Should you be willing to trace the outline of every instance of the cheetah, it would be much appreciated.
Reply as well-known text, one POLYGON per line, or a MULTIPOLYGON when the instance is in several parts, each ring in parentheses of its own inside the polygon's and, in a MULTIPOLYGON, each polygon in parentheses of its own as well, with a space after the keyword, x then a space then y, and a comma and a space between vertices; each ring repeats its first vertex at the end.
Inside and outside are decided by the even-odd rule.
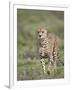
POLYGON ((58 38, 55 34, 51 33, 47 33, 49 32, 43 28, 39 28, 37 32, 38 44, 38 48, 39 56, 41 60, 42 65, 43 67, 44 73, 46 73, 45 69, 45 65, 44 60, 46 58, 48 58, 49 64, 48 65, 48 69, 52 66, 54 65, 55 70, 56 68, 56 64, 57 58, 58 48, 59 50, 58 46, 59 48, 58 42, 58 38))

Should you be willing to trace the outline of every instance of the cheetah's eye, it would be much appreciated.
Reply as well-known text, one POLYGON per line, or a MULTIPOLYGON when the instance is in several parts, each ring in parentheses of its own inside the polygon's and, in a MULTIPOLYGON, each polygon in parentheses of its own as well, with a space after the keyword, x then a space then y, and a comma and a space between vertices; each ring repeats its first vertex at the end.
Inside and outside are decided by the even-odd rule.
POLYGON ((39 33, 39 32, 38 31, 38 33, 39 33))
POLYGON ((41 32, 44 33, 44 31, 41 32))

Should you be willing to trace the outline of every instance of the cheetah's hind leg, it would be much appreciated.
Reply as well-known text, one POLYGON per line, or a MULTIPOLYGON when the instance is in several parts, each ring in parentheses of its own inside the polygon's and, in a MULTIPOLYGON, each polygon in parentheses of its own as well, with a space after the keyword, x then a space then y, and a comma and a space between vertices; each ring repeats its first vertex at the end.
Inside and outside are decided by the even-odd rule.
POLYGON ((54 58, 53 56, 54 62, 54 73, 58 72, 57 71, 57 58, 58 60, 57 55, 57 51, 55 50, 53 54, 54 58))

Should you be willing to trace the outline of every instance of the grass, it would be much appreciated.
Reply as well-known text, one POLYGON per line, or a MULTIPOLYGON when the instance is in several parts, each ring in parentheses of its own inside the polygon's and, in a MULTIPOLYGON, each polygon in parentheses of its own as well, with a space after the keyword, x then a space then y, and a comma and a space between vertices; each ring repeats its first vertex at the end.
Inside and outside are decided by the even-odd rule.
MULTIPOLYGON (((32 80, 45 79, 50 79, 59 78, 63 78, 64 76, 64 66, 61 64, 57 65, 57 72, 53 75, 54 74, 49 75, 47 72, 47 75, 44 75, 43 70, 41 66, 41 64, 39 60, 33 59, 34 60, 27 59, 29 60, 20 60, 23 61, 19 63, 18 61, 19 65, 18 63, 18 80, 32 80)), ((46 70, 48 66, 47 65, 49 64, 46 64, 46 70)))
MULTIPOLYGON (((46 11, 34 10, 30 10, 18 9, 17 12, 17 80, 30 80, 47 79, 64 78, 64 12, 62 11, 48 11, 44 10, 46 11), (45 27, 48 31, 49 32, 55 33, 61 40, 61 47, 60 45, 59 49, 60 47, 59 54, 57 65, 57 71, 54 75, 53 73, 50 75, 44 75, 40 61, 39 57, 38 59, 37 49, 36 32, 39 27, 45 27)), ((46 60, 45 64, 46 62, 46 70, 48 66, 47 61, 46 60)))

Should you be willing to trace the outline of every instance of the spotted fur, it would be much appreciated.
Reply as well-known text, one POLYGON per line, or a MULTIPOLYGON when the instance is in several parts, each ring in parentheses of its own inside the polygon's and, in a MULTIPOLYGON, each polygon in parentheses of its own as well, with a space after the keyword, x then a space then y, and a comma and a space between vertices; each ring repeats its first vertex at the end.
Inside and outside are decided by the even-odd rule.
POLYGON ((37 33, 38 33, 38 44, 39 46, 38 47, 40 59, 48 58, 49 62, 49 66, 51 66, 52 62, 53 64, 56 68, 57 55, 58 51, 58 38, 55 34, 51 33, 48 33, 47 30, 46 30, 42 28, 40 28, 37 33))

